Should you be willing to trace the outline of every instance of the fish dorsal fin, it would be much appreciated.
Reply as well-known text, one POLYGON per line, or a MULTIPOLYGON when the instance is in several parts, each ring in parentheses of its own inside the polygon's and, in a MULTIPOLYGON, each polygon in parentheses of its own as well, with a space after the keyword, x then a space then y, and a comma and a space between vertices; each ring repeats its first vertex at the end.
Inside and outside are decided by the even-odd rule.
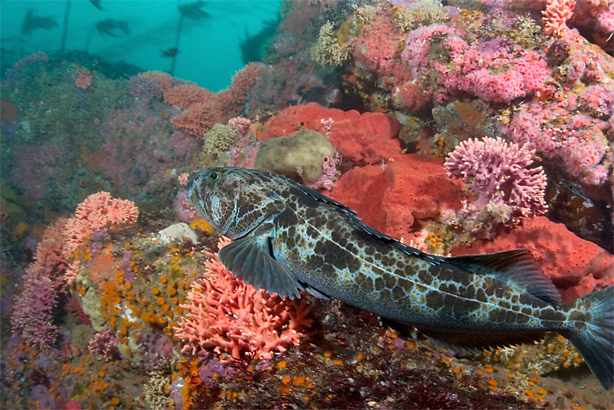
POLYGON ((525 292, 537 298, 558 308, 563 307, 560 294, 552 282, 545 274, 531 253, 528 249, 517 249, 513 250, 481 255, 468 255, 445 258, 445 262, 461 269, 480 274, 491 275, 511 285, 515 285, 525 292))
POLYGON ((450 331, 427 330, 417 329, 426 336, 435 344, 462 354, 467 354, 499 347, 503 347, 527 343, 531 343, 542 340, 546 334, 542 332, 495 333, 497 332, 483 333, 464 333, 457 331, 452 332, 450 331))
POLYGON ((304 186, 293 181, 289 179, 287 180, 297 187, 304 193, 314 198, 319 202, 330 205, 348 217, 354 222, 360 223, 360 219, 357 215, 355 211, 347 206, 335 200, 304 186))
POLYGON ((268 236, 250 236, 235 241, 223 247, 218 253, 218 257, 225 267, 242 280, 258 289, 266 289, 270 294, 277 293, 282 298, 288 296, 292 299, 300 296, 299 290, 304 290, 303 286, 297 281, 292 272, 273 257, 268 236))
POLYGON ((393 238, 377 230, 362 223, 355 211, 345 205, 326 196, 303 186, 293 181, 291 181, 305 193, 314 198, 319 202, 329 205, 335 208, 345 216, 359 228, 368 234, 373 237, 394 245, 395 247, 411 256, 417 256, 431 264, 436 265, 442 263, 445 258, 431 255, 417 249, 404 244, 393 238))
POLYGON ((339 202, 295 182, 287 179, 292 183, 299 188, 304 193, 312 197, 317 201, 331 206, 335 208, 359 228, 371 236, 387 243, 392 243, 395 247, 411 256, 417 256, 431 264, 436 265, 443 262, 444 258, 430 255, 412 247, 408 246, 389 236, 377 230, 362 223, 361 219, 354 210, 339 202))

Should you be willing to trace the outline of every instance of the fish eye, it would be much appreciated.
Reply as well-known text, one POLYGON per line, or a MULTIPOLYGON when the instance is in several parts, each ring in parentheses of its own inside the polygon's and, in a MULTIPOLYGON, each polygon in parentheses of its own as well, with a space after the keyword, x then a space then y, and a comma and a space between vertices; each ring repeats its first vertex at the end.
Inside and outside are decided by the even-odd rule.
POLYGON ((208 176, 209 182, 214 183, 218 181, 220 179, 221 175, 220 173, 216 171, 212 171, 208 176))

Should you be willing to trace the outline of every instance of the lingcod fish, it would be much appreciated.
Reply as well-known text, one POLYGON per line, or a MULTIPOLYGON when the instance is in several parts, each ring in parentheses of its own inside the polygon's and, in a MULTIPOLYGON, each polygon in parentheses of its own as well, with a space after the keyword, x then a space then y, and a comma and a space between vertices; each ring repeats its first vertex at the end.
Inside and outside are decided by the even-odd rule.
POLYGON ((614 286, 587 295, 571 303, 562 304, 560 294, 529 251, 520 249, 489 254, 446 257, 431 255, 402 243, 362 223, 354 211, 338 202, 282 176, 254 170, 218 167, 205 169, 192 174, 187 181, 188 192, 192 202, 202 217, 220 233, 235 241, 219 250, 219 259, 233 274, 257 288, 289 298, 301 297, 301 290, 321 298, 334 298, 398 322, 413 326, 435 343, 459 352, 474 351, 541 340, 547 332, 557 332, 571 341, 604 389, 611 390, 614 383, 614 286))

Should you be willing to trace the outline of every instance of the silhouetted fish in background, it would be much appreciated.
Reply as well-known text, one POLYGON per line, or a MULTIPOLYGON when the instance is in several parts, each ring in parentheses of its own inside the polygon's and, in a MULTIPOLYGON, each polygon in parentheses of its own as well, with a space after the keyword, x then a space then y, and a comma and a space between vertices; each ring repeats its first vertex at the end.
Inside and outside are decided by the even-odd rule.
POLYGON ((178 10, 182 16, 194 20, 201 20, 212 16, 201 8, 207 4, 203 1, 199 0, 189 3, 184 4, 178 6, 178 10))
POLYGON ((104 11, 104 10, 100 3, 101 3, 101 0, 90 0, 91 4, 95 6, 98 9, 102 11, 104 11))
POLYGON ((162 51, 162 55, 165 57, 175 57, 179 52, 179 50, 178 49, 173 47, 174 48, 169 48, 168 50, 164 51, 162 51))
POLYGON ((433 256, 411 247, 361 223, 355 212, 342 204, 279 175, 239 168, 209 168, 192 174, 186 183, 190 197, 197 210, 217 231, 236 241, 219 250, 219 259, 231 272, 256 288, 292 298, 300 295, 300 289, 319 297, 332 297, 396 321, 412 325, 436 343, 460 352, 531 342, 542 339, 546 332, 553 331, 567 337, 577 349, 604 389, 611 390, 614 384, 614 286, 587 295, 563 306, 559 293, 528 250, 521 249, 491 254, 450 257, 433 256))
POLYGON ((106 19, 96 23, 95 26, 98 31, 101 35, 108 35, 111 37, 118 37, 118 34, 112 32, 116 30, 121 30, 125 35, 130 35, 131 31, 128 25, 128 21, 122 21, 111 19, 106 19))
POLYGON ((248 64, 252 62, 262 61, 262 54, 269 40, 273 38, 279 26, 281 19, 282 18, 278 15, 276 19, 263 21, 263 27, 260 31, 253 35, 250 35, 246 26, 244 28, 245 38, 239 38, 242 57, 243 64, 248 64))
POLYGON ((40 17, 35 15, 35 9, 29 9, 26 15, 22 24, 21 31, 21 35, 31 35, 32 32, 37 29, 51 29, 59 25, 54 18, 50 16, 40 17))

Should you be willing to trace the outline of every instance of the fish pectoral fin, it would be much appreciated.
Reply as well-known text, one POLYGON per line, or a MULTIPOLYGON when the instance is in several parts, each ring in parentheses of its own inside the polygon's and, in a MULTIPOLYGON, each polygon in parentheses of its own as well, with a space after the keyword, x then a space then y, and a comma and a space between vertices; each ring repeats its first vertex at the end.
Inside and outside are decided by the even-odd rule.
POLYGON ((492 275, 511 285, 516 285, 521 290, 558 308, 563 307, 560 294, 552 282, 545 274, 536 260, 528 249, 518 249, 514 250, 480 255, 468 255, 445 258, 445 262, 459 268, 479 274, 492 275))
POLYGON ((431 329, 425 330, 417 329, 435 344, 462 354, 467 354, 499 347, 511 346, 526 343, 531 343, 542 340, 545 336, 545 332, 511 332, 467 333, 433 330, 431 329))
POLYGON ((225 267, 242 280, 258 289, 264 289, 271 294, 276 293, 282 298, 288 296, 292 299, 300 296, 299 290, 304 290, 303 286, 296 280, 291 270, 274 259, 270 252, 270 248, 267 236, 256 236, 241 239, 224 246, 218 253, 218 257, 225 267))

